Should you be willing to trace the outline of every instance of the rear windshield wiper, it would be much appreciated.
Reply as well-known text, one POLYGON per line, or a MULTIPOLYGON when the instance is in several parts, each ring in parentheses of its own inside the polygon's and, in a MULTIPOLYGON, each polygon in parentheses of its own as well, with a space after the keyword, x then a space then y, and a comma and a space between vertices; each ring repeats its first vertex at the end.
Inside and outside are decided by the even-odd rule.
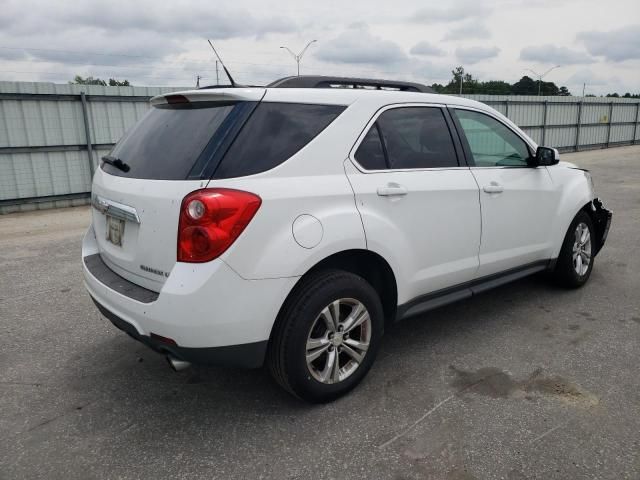
POLYGON ((107 155, 102 157, 102 161, 111 165, 125 172, 127 172, 130 170, 130 166, 122 161, 122 160, 116 157, 109 155, 107 155))

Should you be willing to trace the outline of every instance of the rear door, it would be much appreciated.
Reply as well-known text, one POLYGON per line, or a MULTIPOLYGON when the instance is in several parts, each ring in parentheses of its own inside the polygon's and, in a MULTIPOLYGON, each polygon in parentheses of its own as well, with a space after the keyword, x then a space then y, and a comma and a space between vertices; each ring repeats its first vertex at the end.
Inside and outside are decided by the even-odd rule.
POLYGON ((480 266, 477 276, 482 277, 547 259, 551 246, 551 220, 555 214, 558 201, 558 193, 545 167, 530 168, 528 161, 533 152, 526 142, 512 129, 497 118, 479 110, 456 107, 452 110, 471 169, 479 185, 482 211, 482 235, 480 251, 480 266))
POLYGON ((94 177, 92 189, 93 225, 102 259, 114 271, 130 281, 155 291, 160 290, 176 261, 178 219, 182 200, 188 193, 206 186, 212 166, 242 125, 265 91, 259 90, 247 99, 229 98, 223 92, 204 101, 192 101, 181 95, 171 96, 150 109, 146 116, 129 131, 114 148, 109 156, 110 163, 103 162, 94 177))
POLYGON ((478 267, 478 251, 480 240, 480 210, 477 184, 468 167, 460 165, 456 145, 447 111, 436 105, 403 105, 389 107, 378 113, 352 151, 351 159, 355 168, 347 168, 347 174, 355 193, 357 207, 361 214, 368 246, 394 262, 398 277, 399 303, 404 303, 421 295, 470 280, 475 274, 478 267))

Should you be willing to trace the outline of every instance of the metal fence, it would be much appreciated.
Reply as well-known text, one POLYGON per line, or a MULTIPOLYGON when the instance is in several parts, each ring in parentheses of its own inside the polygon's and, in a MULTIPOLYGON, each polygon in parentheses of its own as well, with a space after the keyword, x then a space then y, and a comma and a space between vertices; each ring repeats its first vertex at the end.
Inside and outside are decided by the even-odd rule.
MULTIPOLYGON (((185 88, 181 87, 112 87, 16 82, 0 82, 0 213, 82 204, 87 203, 91 185, 91 178, 100 157, 110 150, 113 145, 148 109, 148 99, 152 96, 185 88)), ((569 151, 637 143, 639 139, 640 99, 626 99, 566 97, 531 97, 470 95, 466 97, 481 101, 500 111, 516 123, 538 143, 569 151)))
POLYGON ((561 152, 635 144, 640 138, 640 131, 638 127, 640 120, 640 99, 634 99, 595 97, 557 97, 468 95, 464 97, 480 101, 499 111, 513 121, 538 144, 558 148, 561 152))

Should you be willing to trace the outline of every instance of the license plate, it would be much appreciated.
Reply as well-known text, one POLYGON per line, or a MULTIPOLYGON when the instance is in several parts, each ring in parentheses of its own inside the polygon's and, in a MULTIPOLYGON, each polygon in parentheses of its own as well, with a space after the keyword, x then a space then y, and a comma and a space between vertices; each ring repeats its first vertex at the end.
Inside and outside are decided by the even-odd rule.
POLYGON ((108 215, 106 217, 106 222, 107 226, 106 230, 107 234, 107 240, 113 244, 117 246, 122 246, 122 240, 124 235, 125 221, 121 219, 112 217, 108 215))

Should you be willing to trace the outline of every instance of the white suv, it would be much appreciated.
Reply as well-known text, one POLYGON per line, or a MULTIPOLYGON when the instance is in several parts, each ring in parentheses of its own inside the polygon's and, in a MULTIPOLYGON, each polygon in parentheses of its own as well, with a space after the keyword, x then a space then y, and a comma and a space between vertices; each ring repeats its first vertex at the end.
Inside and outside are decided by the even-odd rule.
POLYGON ((407 83, 295 77, 265 87, 207 88, 154 97, 148 114, 120 140, 95 173, 92 190, 93 222, 84 239, 82 253, 86 288, 100 311, 118 327, 165 356, 176 369, 194 363, 257 367, 267 363, 276 380, 288 391, 308 401, 329 401, 349 391, 368 373, 380 344, 385 323, 420 313, 546 269, 567 287, 579 287, 586 282, 609 229, 611 214, 594 195, 590 173, 558 160, 556 150, 538 146, 512 122, 481 102, 424 92, 429 88, 407 83))

